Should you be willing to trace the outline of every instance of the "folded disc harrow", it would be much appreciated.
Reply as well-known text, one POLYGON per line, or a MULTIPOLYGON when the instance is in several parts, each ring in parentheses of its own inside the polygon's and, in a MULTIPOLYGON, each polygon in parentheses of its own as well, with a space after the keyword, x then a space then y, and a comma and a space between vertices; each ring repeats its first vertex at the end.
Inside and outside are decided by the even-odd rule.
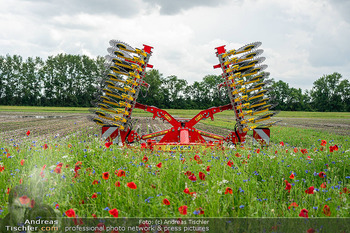
POLYGON ((226 51, 225 46, 216 47, 216 54, 220 63, 213 68, 221 68, 223 81, 218 88, 225 87, 230 100, 229 104, 204 110, 189 120, 177 120, 167 112, 156 107, 144 105, 136 102, 142 86, 150 87, 143 79, 147 67, 152 68, 153 66, 148 64, 152 51, 152 47, 145 45, 143 49, 134 48, 123 42, 111 39, 105 65, 107 71, 100 84, 99 91, 96 95, 96 100, 92 102, 95 108, 90 109, 94 116, 88 117, 102 127, 102 135, 108 142, 119 138, 123 144, 129 144, 143 140, 147 141, 146 147, 159 150, 172 151, 180 150, 184 151, 193 150, 200 147, 222 146, 223 142, 236 144, 244 142, 248 131, 263 127, 265 130, 277 122, 266 122, 258 127, 257 124, 271 119, 278 112, 270 112, 276 105, 270 103, 271 99, 265 96, 269 90, 268 72, 263 72, 268 66, 262 64, 266 59, 259 56, 263 53, 263 49, 257 49, 262 43, 258 42, 248 44, 238 49, 226 51), (209 118, 214 119, 213 114, 227 110, 233 110, 236 123, 235 130, 225 137, 193 128, 199 121, 209 118), (171 124, 173 128, 144 135, 140 135, 132 130, 131 118, 134 108, 142 109, 153 114, 153 120, 157 117, 171 124), (205 140, 204 137, 214 139, 214 142, 205 140), (162 137, 159 141, 151 139, 156 137, 162 137))

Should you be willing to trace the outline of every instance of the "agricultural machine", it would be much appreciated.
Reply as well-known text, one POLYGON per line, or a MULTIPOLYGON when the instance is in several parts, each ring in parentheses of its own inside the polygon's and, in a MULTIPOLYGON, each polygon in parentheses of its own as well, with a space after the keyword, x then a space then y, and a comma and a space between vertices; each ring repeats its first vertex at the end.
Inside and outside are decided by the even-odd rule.
POLYGON ((105 64, 107 72, 101 83, 100 92, 96 94, 96 99, 93 103, 95 107, 91 111, 95 114, 89 118, 102 127, 102 136, 109 143, 119 141, 124 145, 143 141, 142 146, 152 149, 167 151, 187 151, 201 148, 221 146, 225 143, 237 144, 245 142, 248 131, 253 130, 254 139, 262 144, 269 144, 269 127, 277 122, 271 122, 258 126, 257 123, 271 119, 277 112, 269 112, 274 106, 266 95, 269 90, 266 80, 269 75, 269 72, 263 72, 268 66, 260 64, 266 59, 262 57, 257 57, 263 53, 263 49, 256 49, 261 45, 261 41, 246 45, 236 50, 226 50, 224 46, 217 47, 216 52, 219 62, 214 68, 221 68, 223 81, 217 88, 226 88, 231 103, 222 106, 214 107, 201 111, 191 119, 186 120, 176 119, 166 111, 153 106, 148 106, 137 102, 141 87, 149 88, 149 84, 144 81, 146 68, 153 68, 149 63, 153 47, 144 44, 142 49, 134 48, 123 42, 111 39, 105 64), (204 131, 195 128, 196 124, 202 120, 209 119, 214 120, 214 114, 227 110, 232 110, 236 123, 235 129, 227 137, 204 131), (153 119, 158 118, 169 123, 172 127, 166 130, 140 135, 133 130, 131 121, 134 108, 143 110, 153 114, 153 119))

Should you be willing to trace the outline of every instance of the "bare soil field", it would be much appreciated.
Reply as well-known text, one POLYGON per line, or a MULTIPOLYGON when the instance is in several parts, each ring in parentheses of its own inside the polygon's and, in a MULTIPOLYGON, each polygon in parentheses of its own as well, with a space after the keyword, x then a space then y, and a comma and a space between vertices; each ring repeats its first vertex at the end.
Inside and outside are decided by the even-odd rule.
MULTIPOLYGON (((0 139, 4 141, 20 139, 26 136, 26 132, 30 129, 31 136, 34 140, 39 139, 46 139, 53 138, 56 136, 62 137, 85 129, 91 130, 91 134, 100 134, 100 127, 86 118, 91 114, 76 113, 45 113, 11 112, 1 112, 0 117, 0 139)), ((274 120, 283 120, 276 125, 288 127, 296 127, 301 128, 316 129, 331 133, 342 135, 350 135, 350 119, 345 118, 339 119, 298 118, 281 118, 275 117, 274 120)), ((159 119, 152 120, 151 118, 145 117, 133 117, 133 129, 141 135, 167 129, 171 127, 170 124, 159 119)), ((224 136, 227 136, 230 132, 230 130, 198 123, 195 128, 224 136)), ((225 121, 231 121, 231 118, 219 119, 225 121)))
POLYGON ((323 130, 321 131, 323 131, 340 135, 345 135, 349 136, 350 134, 350 118, 338 118, 332 119, 326 118, 328 119, 316 118, 282 118, 274 117, 274 120, 280 120, 282 121, 276 124, 280 126, 292 127, 323 130))

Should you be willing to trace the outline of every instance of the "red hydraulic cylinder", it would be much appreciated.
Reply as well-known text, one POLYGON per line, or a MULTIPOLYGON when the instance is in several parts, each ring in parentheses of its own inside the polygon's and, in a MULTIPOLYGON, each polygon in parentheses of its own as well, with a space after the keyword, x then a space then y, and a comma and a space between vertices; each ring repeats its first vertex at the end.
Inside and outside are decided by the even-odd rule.
POLYGON ((188 144, 190 142, 189 137, 189 133, 188 129, 180 129, 180 143, 183 144, 188 144))

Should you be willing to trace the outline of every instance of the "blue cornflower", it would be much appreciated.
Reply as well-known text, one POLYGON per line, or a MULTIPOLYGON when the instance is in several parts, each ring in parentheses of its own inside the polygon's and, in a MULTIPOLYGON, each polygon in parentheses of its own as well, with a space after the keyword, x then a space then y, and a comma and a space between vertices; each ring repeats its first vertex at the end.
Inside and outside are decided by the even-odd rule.
POLYGON ((201 212, 199 210, 195 210, 193 213, 193 214, 197 215, 201 212))
POLYGON ((239 208, 243 209, 245 206, 244 205, 240 205, 239 208))
POLYGON ((109 211, 110 210, 109 207, 107 207, 103 209, 109 211))
POLYGON ((313 207, 313 209, 317 210, 319 208, 317 207, 313 207))

